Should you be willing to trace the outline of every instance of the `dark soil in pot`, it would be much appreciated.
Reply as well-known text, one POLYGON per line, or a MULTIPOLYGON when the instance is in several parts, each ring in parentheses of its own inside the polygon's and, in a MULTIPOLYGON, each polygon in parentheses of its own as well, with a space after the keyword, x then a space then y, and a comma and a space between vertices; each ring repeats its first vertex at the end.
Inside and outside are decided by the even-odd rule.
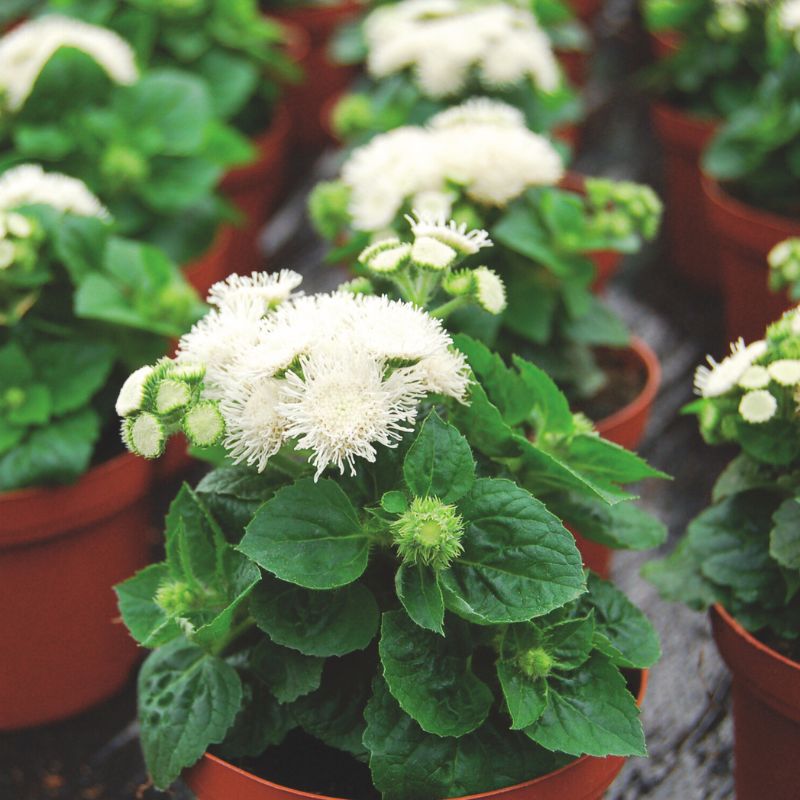
POLYGON ((574 404, 574 410, 582 412, 593 421, 597 422, 615 413, 635 400, 645 387, 647 380, 647 371, 642 363, 630 361, 626 349, 600 348, 596 352, 598 364, 606 377, 606 382, 603 388, 593 396, 584 400, 577 400, 574 404))

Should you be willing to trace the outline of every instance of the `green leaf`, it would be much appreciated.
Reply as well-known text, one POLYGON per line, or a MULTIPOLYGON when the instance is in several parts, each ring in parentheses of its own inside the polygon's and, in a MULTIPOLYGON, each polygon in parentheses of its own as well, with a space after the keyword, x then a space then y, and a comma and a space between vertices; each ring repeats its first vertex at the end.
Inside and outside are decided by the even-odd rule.
POLYGON ((518 448, 515 442, 515 434, 512 428, 506 423, 497 407, 491 403, 481 384, 473 383, 470 387, 470 397, 468 405, 460 404, 452 410, 450 416, 456 426, 465 436, 470 444, 481 453, 491 458, 505 457, 517 454, 518 448))
POLYGON ((277 700, 281 703, 289 703, 319 688, 321 680, 324 659, 301 654, 295 650, 283 647, 264 638, 255 647, 250 656, 250 668, 255 676, 266 685, 277 700))
POLYGON ((336 482, 327 479, 315 482, 308 477, 280 490, 260 508, 247 528, 239 549, 263 568, 285 581, 313 589, 330 589, 352 583, 366 570, 369 551, 369 540, 350 501, 336 482))
POLYGON ((102 259, 109 233, 110 224, 93 217, 84 217, 65 213, 53 232, 53 244, 57 256, 67 270, 74 285, 77 286, 88 274, 101 271, 102 259))
POLYGON ((41 342, 31 348, 30 356, 35 365, 37 376, 50 390, 53 416, 59 416, 81 409, 106 384, 115 359, 114 347, 104 341, 74 340, 41 342))
POLYGON ((404 492, 393 490, 383 494, 380 503, 382 509, 391 514, 403 514, 408 508, 408 500, 404 492))
POLYGON ((612 583, 590 573, 588 580, 589 593, 581 599, 583 607, 594 611, 596 624, 594 635, 594 645, 619 667, 644 669, 650 667, 660 658, 661 652, 658 635, 648 618, 612 583))
POLYGON ((238 112, 254 92, 260 79, 258 66, 248 59, 221 48, 215 48, 206 52, 196 63, 196 71, 206 80, 216 115, 223 119, 227 119, 238 112))
POLYGON ((553 380, 541 369, 532 363, 514 354, 513 362, 519 371, 520 376, 532 398, 534 405, 534 413, 537 434, 548 433, 570 434, 574 429, 573 416, 566 397, 553 380))
POLYGON ((565 459, 574 468, 592 477, 593 480, 602 485, 633 482, 648 478, 666 478, 665 474, 651 467, 638 455, 595 434, 580 434, 571 439, 565 459))
POLYGON ((797 498, 792 498, 785 501, 773 515, 774 526, 770 534, 770 555, 780 564, 788 569, 800 570, 800 503, 797 498))
POLYGON ((139 713, 141 728, 141 744, 148 770, 156 787, 166 790, 184 768, 193 764, 203 755, 209 745, 222 741, 237 716, 242 700, 242 686, 236 671, 221 659, 206 654, 196 646, 178 640, 152 653, 142 667, 138 681, 139 713))
POLYGON ((628 690, 623 676, 610 660, 601 654, 595 652, 581 668, 548 680, 548 704, 540 719, 533 725, 525 729, 526 735, 547 749, 577 756, 584 754, 599 756, 616 755, 623 756, 646 756, 644 737, 635 700, 628 690))
POLYGON ((448 569, 439 574, 447 608, 473 622, 487 624, 525 621, 544 614, 578 597, 585 589, 581 559, 572 536, 546 508, 526 491, 507 480, 482 478, 476 481, 470 493, 459 502, 459 510, 466 524, 463 540, 464 552, 448 569))
POLYGON ((436 571, 431 567, 420 564, 401 564, 395 576, 395 586, 398 597, 409 616, 417 625, 443 636, 444 602, 436 571))
POLYGON ((68 483, 74 481, 87 470, 100 429, 99 417, 94 410, 87 408, 55 421, 44 428, 38 429, 12 449, 0 456, 0 492, 24 487, 68 483))
POLYGON ((562 670, 573 670, 584 664, 593 648, 595 629, 595 622, 594 615, 591 611, 587 616, 565 620, 554 625, 547 629, 547 650, 554 658, 556 662, 555 669, 562 670))
POLYGON ((488 722, 478 730, 463 737, 442 737, 425 733, 413 719, 404 712, 391 694, 382 678, 377 677, 373 684, 373 692, 364 714, 367 724, 363 740, 370 753, 369 761, 373 780, 384 800, 439 800, 444 797, 457 797, 495 790, 543 775, 563 765, 565 760, 543 750, 521 734, 503 730, 488 722))
POLYGON ((422 424, 418 434, 406 455, 403 466, 403 474, 410 491, 418 497, 435 497, 445 503, 453 503, 469 491, 475 480, 475 466, 469 442, 452 426, 444 422, 433 410, 422 424))
POLYGON ((513 660, 498 661, 497 672, 508 710, 512 720, 512 730, 521 730, 534 724, 542 715, 547 705, 547 683, 543 677, 534 679, 525 674, 513 660))
POLYGON ((145 647, 152 648, 161 646, 181 636, 181 629, 176 621, 168 617, 160 606, 155 603, 154 598, 159 587, 170 578, 167 564, 160 563, 151 565, 140 571, 130 578, 114 587, 117 595, 119 608, 123 621, 134 639, 145 647))
POLYGON ((470 649, 460 626, 451 626, 445 639, 422 629, 401 612, 383 613, 379 649, 384 677, 391 692, 403 709, 427 732, 442 736, 461 736, 476 729, 486 720, 494 696, 488 686, 475 676, 469 665, 470 649))
POLYGON ((625 347, 630 343, 630 335, 625 325, 614 312, 609 309, 602 301, 591 295, 587 295, 588 309, 580 316, 563 322, 561 333, 568 340, 594 346, 625 347))
POLYGON ((40 384, 30 384, 24 390, 24 402, 19 406, 10 408, 6 414, 8 422, 13 425, 26 426, 37 426, 46 424, 50 418, 52 405, 51 394, 47 387, 40 384))
POLYGON ((377 632, 379 621, 379 610, 372 593, 360 582, 337 589, 325 591, 311 591, 292 585, 273 580, 264 580, 251 597, 250 610, 258 626, 277 643, 296 650, 306 655, 323 657, 338 656, 366 648, 377 632))

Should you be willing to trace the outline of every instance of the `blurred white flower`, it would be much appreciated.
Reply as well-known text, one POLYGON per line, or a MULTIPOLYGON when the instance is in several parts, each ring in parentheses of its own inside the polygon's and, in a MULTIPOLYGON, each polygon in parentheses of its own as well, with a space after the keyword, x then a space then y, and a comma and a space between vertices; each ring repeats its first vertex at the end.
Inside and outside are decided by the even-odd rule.
POLYGON ((492 246, 492 242, 485 230, 479 229, 468 231, 465 223, 459 224, 442 216, 422 214, 415 206, 413 216, 405 215, 414 237, 428 237, 433 238, 449 246, 462 255, 471 255, 477 253, 480 249, 492 246))
POLYGON ((262 314, 287 300, 302 281, 302 276, 291 270, 283 269, 276 273, 254 272, 249 276, 231 275, 224 280, 213 285, 208 293, 208 302, 219 308, 235 308, 242 304, 255 304, 262 314))
POLYGON ((739 413, 746 421, 755 424, 760 424, 769 421, 774 415, 777 409, 777 401, 773 395, 766 390, 764 389, 747 392, 742 398, 739 405, 739 413))
POLYGON ((507 125, 518 128, 526 127, 525 118, 521 111, 514 107, 500 101, 484 97, 475 97, 468 99, 459 105, 451 107, 435 115, 429 122, 429 127, 435 130, 447 128, 451 126, 475 123, 478 124, 507 125))
POLYGON ((21 24, 0 39, 0 91, 6 108, 14 113, 24 105, 41 71, 56 51, 63 47, 75 48, 89 55, 107 74, 111 80, 119 84, 129 85, 137 81, 138 75, 133 49, 125 40, 111 30, 59 15, 47 15, 21 24))
POLYGON ((745 346, 742 338, 731 344, 731 354, 718 363, 711 356, 707 356, 708 366, 702 365, 698 367, 695 373, 694 382, 695 391, 703 397, 715 397, 724 394, 734 388, 751 365, 766 352, 767 346, 765 342, 761 340, 745 346))
POLYGON ((800 360, 790 359, 780 359, 771 363, 767 368, 770 377, 782 386, 793 386, 800 383, 800 360))
POLYGON ((766 367, 755 365, 747 368, 739 380, 738 385, 743 388, 748 389, 758 389, 766 387, 771 382, 770 374, 766 367))
POLYGON ((42 204, 82 216, 89 216, 105 219, 111 218, 108 211, 81 180, 59 173, 47 173, 39 164, 22 164, 11 168, 0 175, 0 212, 27 205, 42 204))
POLYGON ((530 11, 508 3, 473 4, 464 0, 406 0, 381 7, 369 14, 365 21, 364 30, 368 49, 367 68, 372 76, 379 78, 410 69, 424 95, 435 98, 451 96, 462 91, 473 74, 486 86, 491 87, 515 84, 527 79, 543 92, 555 92, 561 81, 561 73, 548 38, 530 11))
POLYGON ((143 366, 135 371, 126 379, 121 388, 115 406, 117 415, 121 417, 127 416, 141 409, 145 398, 145 383, 154 370, 154 366, 143 366))

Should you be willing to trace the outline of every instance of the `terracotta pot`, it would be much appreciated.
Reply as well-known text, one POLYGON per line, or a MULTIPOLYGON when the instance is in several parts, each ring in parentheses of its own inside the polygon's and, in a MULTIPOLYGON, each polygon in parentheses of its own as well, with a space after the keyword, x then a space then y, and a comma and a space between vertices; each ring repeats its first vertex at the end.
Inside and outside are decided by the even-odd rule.
POLYGON ((126 453, 90 470, 75 486, 26 489, 0 494, 0 588, 6 612, 0 616, 0 731, 42 724, 75 714, 112 695, 125 683, 140 651, 119 620, 113 586, 148 564, 151 520, 148 498, 152 475, 151 463, 126 453))
POLYGON ((337 28, 355 18, 364 8, 361 4, 352 0, 347 0, 334 5, 309 5, 283 9, 275 13, 276 18, 303 30, 308 36, 310 47, 304 58, 300 59, 300 65, 304 72, 304 81, 287 89, 286 100, 294 129, 293 144, 303 152, 309 154, 319 151, 331 142, 328 131, 320 122, 320 111, 328 99, 342 94, 356 75, 356 67, 337 64, 332 61, 329 54, 329 46, 337 28))
POLYGON ((800 664, 781 655, 763 644, 750 634, 719 604, 711 609, 712 630, 720 654, 733 674, 732 686, 735 745, 734 773, 737 800, 797 800, 800 782, 800 664))
POLYGON ((234 233, 233 226, 224 223, 219 229, 209 249, 201 256, 184 266, 183 270, 187 280, 198 292, 201 298, 205 299, 210 286, 226 277, 232 272, 237 271, 230 256, 234 233))
POLYGON ((793 304, 785 293, 773 293, 768 286, 767 255, 774 245, 787 238, 800 236, 800 219, 785 218, 750 206, 731 197, 712 178, 704 177, 703 182, 709 220, 715 233, 721 259, 727 339, 732 340, 742 336, 747 342, 763 338, 765 328, 793 304))
POLYGON ((721 275, 716 241, 709 231, 710 225, 707 217, 699 162, 701 154, 716 128, 716 123, 688 115, 670 105, 659 103, 652 106, 652 124, 662 145, 665 188, 665 228, 673 265, 684 278, 703 289, 719 291, 721 287, 721 275))
MULTIPOLYGON (((625 759, 620 757, 601 758, 584 756, 557 771, 528 782, 490 792, 472 795, 456 800, 492 800, 497 797, 506 800, 600 800, 623 766, 625 759)), ((183 778, 198 800, 298 800, 342 800, 280 786, 255 776, 211 754, 206 754, 195 766, 185 772, 183 778)), ((636 702, 641 706, 647 688, 648 671, 642 670, 636 702)))
POLYGON ((629 403, 614 413, 596 422, 595 428, 605 438, 631 450, 636 450, 642 440, 651 409, 661 380, 661 370, 657 356, 643 340, 633 336, 629 349, 621 351, 626 362, 639 368, 644 376, 644 385, 639 394, 629 403))
POLYGON ((221 183, 221 191, 242 213, 243 218, 233 229, 228 247, 228 269, 226 273, 233 272, 243 274, 264 268, 258 240, 260 233, 271 214, 283 199, 287 188, 289 173, 289 156, 292 121, 286 107, 278 106, 269 129, 253 141, 258 153, 256 161, 249 165, 235 169, 226 174, 221 183))
POLYGON ((587 23, 591 22, 594 17, 599 13, 603 6, 603 0, 569 0, 569 4, 572 8, 575 14, 582 20, 587 23))
POLYGON ((585 86, 588 80, 590 69, 591 53, 581 50, 563 50, 559 49, 554 52, 557 59, 565 73, 571 85, 580 88, 585 86))
POLYGON ((662 60, 670 57, 676 53, 680 46, 680 36, 677 32, 671 31, 664 31, 662 32, 650 32, 649 36, 650 40, 651 50, 656 60, 662 60))
POLYGON ((611 565, 614 551, 610 548, 606 546, 585 538, 577 531, 570 526, 566 524, 567 529, 572 533, 576 541, 576 545, 582 557, 584 566, 596 573, 601 577, 605 579, 610 578, 611 565))

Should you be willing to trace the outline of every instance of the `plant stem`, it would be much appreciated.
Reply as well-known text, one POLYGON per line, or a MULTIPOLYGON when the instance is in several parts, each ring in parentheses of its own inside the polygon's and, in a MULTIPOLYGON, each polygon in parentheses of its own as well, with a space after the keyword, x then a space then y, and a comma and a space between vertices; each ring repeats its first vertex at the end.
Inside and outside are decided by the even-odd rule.
POLYGON ((464 295, 460 295, 446 302, 429 312, 431 316, 442 319, 446 319, 451 314, 458 309, 464 306, 469 302, 469 298, 464 295))
POLYGON ((233 626, 226 637, 214 646, 212 653, 214 655, 220 655, 241 636, 255 626, 256 622, 252 617, 248 616, 233 626))

